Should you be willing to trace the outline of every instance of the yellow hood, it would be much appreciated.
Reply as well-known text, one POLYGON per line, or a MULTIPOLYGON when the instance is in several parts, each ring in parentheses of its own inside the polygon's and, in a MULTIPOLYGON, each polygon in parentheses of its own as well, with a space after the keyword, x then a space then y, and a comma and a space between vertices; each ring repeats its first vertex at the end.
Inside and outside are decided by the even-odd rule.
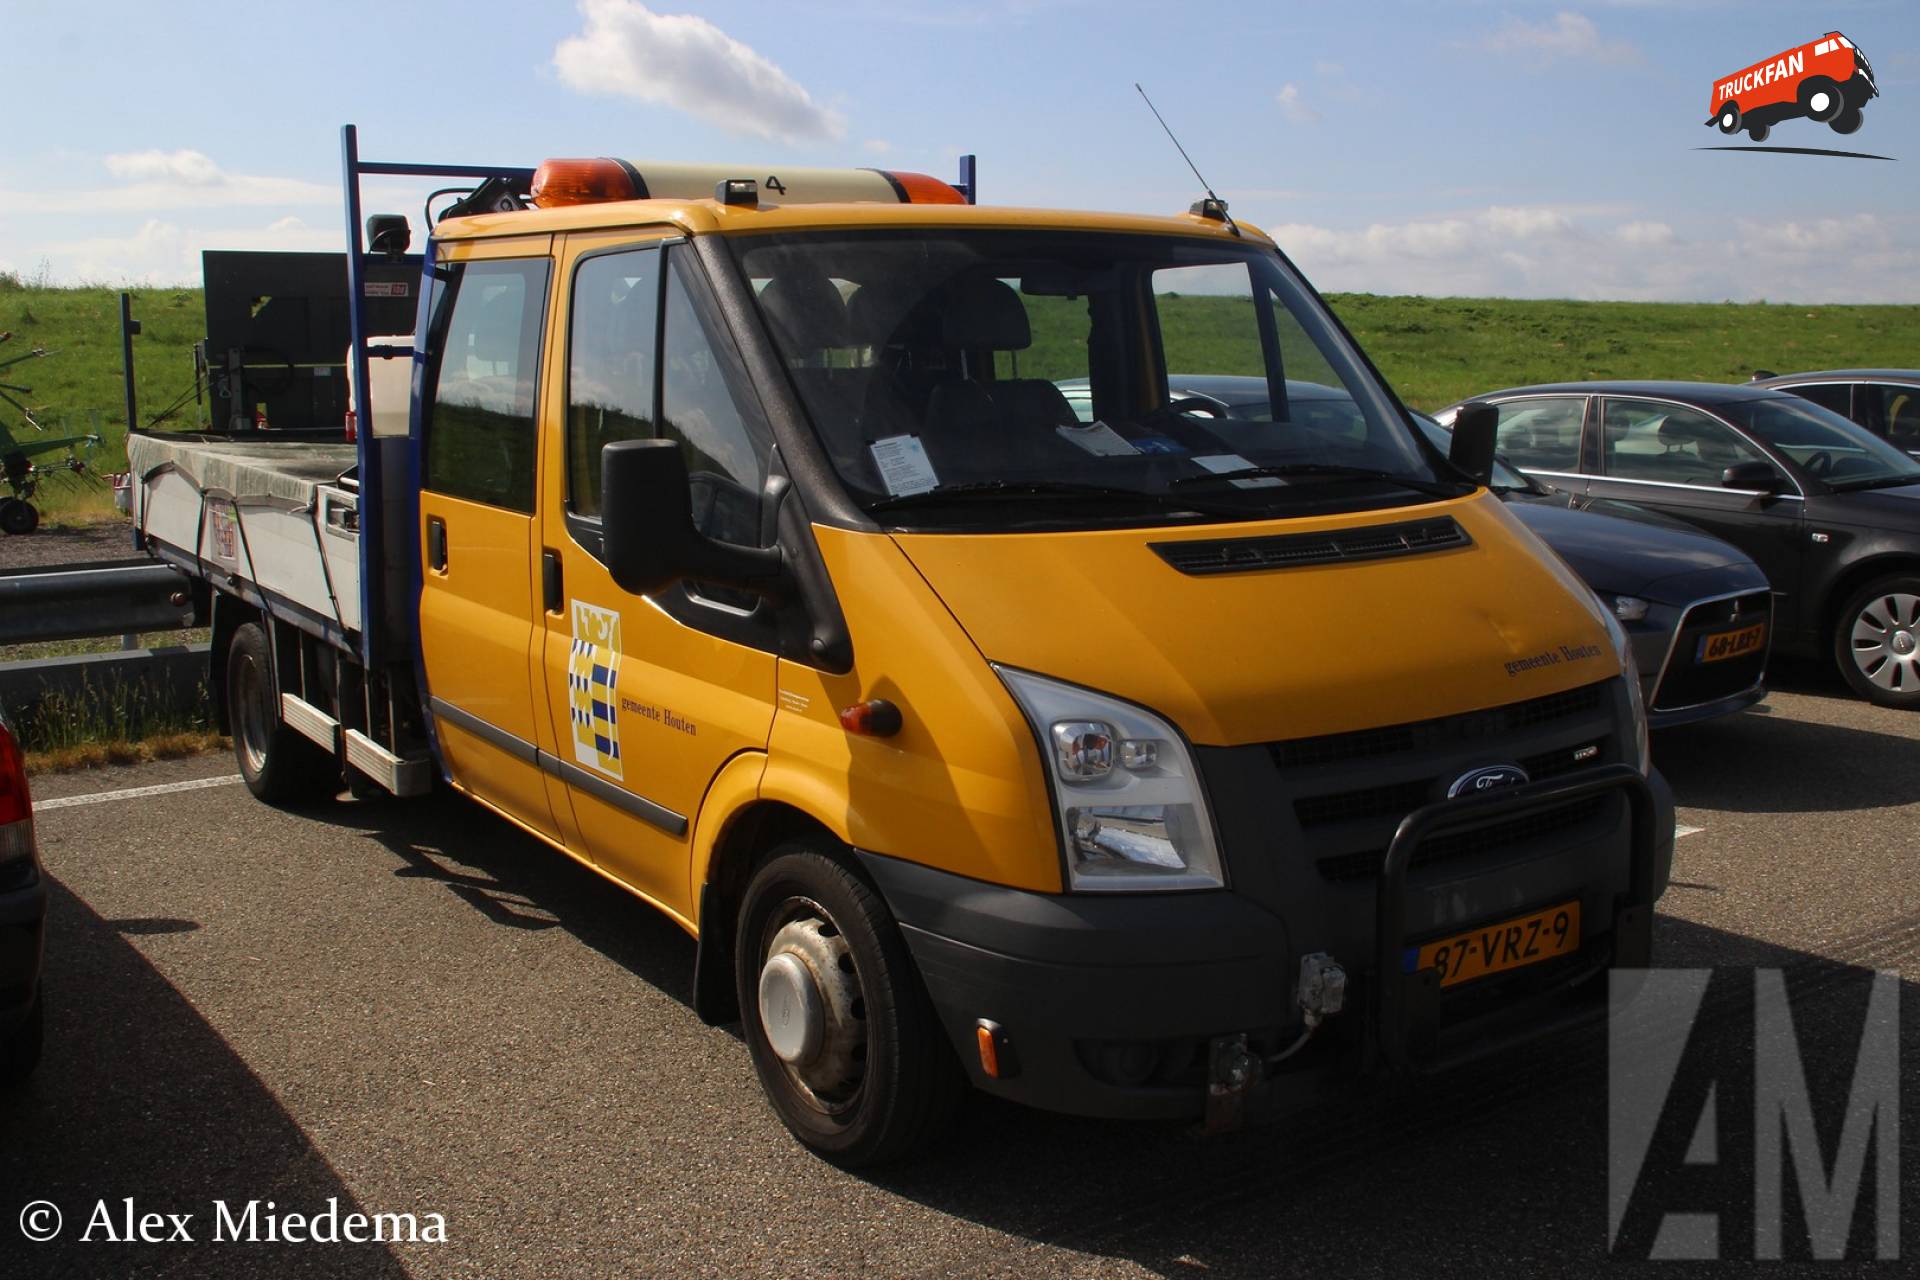
POLYGON ((896 541, 987 658, 1136 701, 1171 719, 1197 744, 1222 745, 1289 739, 1425 719, 1549 694, 1620 673, 1596 603, 1585 586, 1485 492, 1474 498, 1316 519, 1160 529, 971 535, 894 534, 896 541), (1473 540, 1469 547, 1377 560, 1192 577, 1169 566, 1148 544, 1357 528, 1444 514, 1454 516, 1473 540))

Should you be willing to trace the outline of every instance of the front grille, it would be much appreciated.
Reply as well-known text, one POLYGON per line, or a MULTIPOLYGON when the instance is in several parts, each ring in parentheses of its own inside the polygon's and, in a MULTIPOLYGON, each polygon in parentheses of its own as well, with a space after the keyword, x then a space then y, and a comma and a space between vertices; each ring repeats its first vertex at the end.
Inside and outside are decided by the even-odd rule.
MULTIPOLYGON (((1502 852, 1575 830, 1599 817, 1610 801, 1608 796, 1591 796, 1488 825, 1438 834, 1419 844, 1409 864, 1415 868, 1502 852)), ((1324 879, 1335 882, 1353 881, 1379 876, 1387 853, 1384 847, 1318 859, 1315 866, 1324 879)))
MULTIPOLYGON (((1388 816, 1398 817, 1444 796, 1449 778, 1431 776, 1349 791, 1303 797, 1295 801, 1295 816, 1304 830, 1341 822, 1388 816)), ((1601 757, 1607 738, 1521 757, 1517 762, 1533 782, 1557 777, 1601 757)))
POLYGON ((1221 540, 1183 541, 1150 544, 1152 549, 1178 571, 1190 575, 1253 571, 1398 557, 1472 545, 1469 534, 1450 516, 1333 531, 1221 540))
POLYGON ((1398 725, 1275 743, 1270 746, 1275 762, 1283 769, 1293 769, 1419 752, 1440 752, 1586 715, 1600 707, 1606 683, 1601 682, 1522 702, 1494 708, 1398 725))
POLYGON ((1700 705, 1744 692, 1762 680, 1771 644, 1771 594, 1765 590, 1689 607, 1682 618, 1668 664, 1655 691, 1651 709, 1657 711, 1676 710, 1700 705), (1768 624, 1769 633, 1760 648, 1738 657, 1703 663, 1698 661, 1701 644, 1707 637, 1761 623, 1768 624))

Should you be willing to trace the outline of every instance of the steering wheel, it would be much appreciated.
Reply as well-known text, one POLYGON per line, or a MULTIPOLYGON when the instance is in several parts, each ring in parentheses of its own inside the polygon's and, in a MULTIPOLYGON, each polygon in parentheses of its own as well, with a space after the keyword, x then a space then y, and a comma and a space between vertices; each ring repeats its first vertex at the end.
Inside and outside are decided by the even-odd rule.
POLYGON ((1172 399, 1160 408, 1159 412, 1174 414, 1193 412, 1203 413, 1217 419, 1224 419, 1230 416, 1230 408, 1225 402, 1211 396, 1200 394, 1189 394, 1172 399))
POLYGON ((1833 469, 1833 458, 1829 452, 1822 450, 1810 454, 1805 460, 1802 465, 1809 475, 1818 478, 1825 478, 1833 469))

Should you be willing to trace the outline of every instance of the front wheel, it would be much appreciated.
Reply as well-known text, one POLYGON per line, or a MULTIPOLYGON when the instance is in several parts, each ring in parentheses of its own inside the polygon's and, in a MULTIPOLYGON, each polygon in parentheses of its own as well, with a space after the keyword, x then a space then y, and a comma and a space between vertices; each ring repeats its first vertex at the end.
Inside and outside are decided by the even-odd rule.
POLYGON ((1797 95, 1798 103, 1810 119, 1822 123, 1830 121, 1844 109, 1845 101, 1840 87, 1830 77, 1816 76, 1802 82, 1797 95))
POLYGON ((745 1038, 764 1091, 781 1121, 804 1145, 843 1167, 869 1166, 904 1156, 934 1137, 950 1118, 962 1094, 962 1077, 896 925, 881 897, 844 864, 807 844, 779 849, 753 879, 742 900, 736 946, 736 982, 745 1038))
POLYGON ((15 497, 0 498, 0 529, 10 535, 24 536, 33 533, 39 525, 39 512, 28 500, 15 497))
POLYGON ((336 761, 324 750, 286 725, 280 715, 268 640, 260 625, 249 622, 236 629, 229 650, 226 673, 226 702, 234 750, 242 779, 255 797, 270 804, 289 805, 320 802, 338 793, 341 775, 336 761))
POLYGON ((1835 653, 1843 676, 1857 693, 1880 706, 1920 711, 1920 576, 1905 574, 1886 577, 1869 584, 1849 600, 1840 614, 1835 633, 1835 653))
POLYGON ((1837 133, 1845 135, 1854 133, 1862 126, 1863 114, 1859 108, 1850 106, 1843 109, 1828 122, 1831 129, 1837 133))

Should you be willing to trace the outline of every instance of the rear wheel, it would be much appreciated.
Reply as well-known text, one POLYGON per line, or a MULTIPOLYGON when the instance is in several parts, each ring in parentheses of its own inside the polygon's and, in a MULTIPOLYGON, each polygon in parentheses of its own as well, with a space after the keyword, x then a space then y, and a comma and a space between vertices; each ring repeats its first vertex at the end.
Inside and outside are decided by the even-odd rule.
POLYGON ((1744 126, 1752 142, 1757 143, 1764 142, 1770 134, 1770 125, 1760 122, 1749 122, 1744 126))
POLYGON ((42 1055, 44 1040, 44 995, 37 987, 32 1004, 22 1024, 0 1039, 0 1086, 11 1086, 24 1081, 36 1067, 42 1055))
POLYGON ((0 500, 0 529, 10 535, 25 535, 33 533, 39 524, 39 513, 31 503, 21 498, 9 497, 0 500))
POLYGON ((1718 127, 1723 134, 1731 135, 1739 131, 1741 124, 1741 112, 1737 103, 1729 102, 1722 108, 1717 120, 1718 127))
POLYGON ((743 898, 737 935, 736 980, 744 1032, 757 1073, 777 1116, 802 1143, 828 1159, 850 1168, 903 1157, 939 1132, 962 1097, 962 1077, 896 925, 880 897, 841 862, 806 844, 785 846, 755 875, 743 898))
POLYGON ((1836 658, 1844 677, 1857 693, 1876 704, 1899 709, 1920 710, 1920 576, 1902 573, 1877 580, 1852 597, 1841 612, 1835 631, 1836 658))
POLYGON ((267 635, 258 624, 249 622, 237 628, 231 643, 226 670, 227 706, 235 755, 243 781, 257 798, 276 805, 312 803, 333 797, 340 790, 340 770, 330 754, 286 725, 280 717, 267 635))
POLYGON ((1798 103, 1810 119, 1823 123, 1830 121, 1844 109, 1845 103, 1840 87, 1828 77, 1814 76, 1803 82, 1798 91, 1798 103))

